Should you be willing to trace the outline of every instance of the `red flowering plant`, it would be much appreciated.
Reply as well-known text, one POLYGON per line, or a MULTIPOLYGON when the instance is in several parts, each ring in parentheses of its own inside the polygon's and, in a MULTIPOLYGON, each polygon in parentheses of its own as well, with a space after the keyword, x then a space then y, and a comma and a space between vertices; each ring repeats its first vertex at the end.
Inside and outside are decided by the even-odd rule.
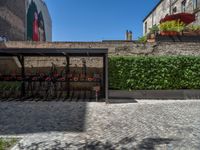
POLYGON ((37 81, 38 79, 38 77, 37 76, 33 76, 32 79, 32 81, 37 81))
POLYGON ((51 81, 53 79, 51 77, 47 77, 46 76, 45 81, 51 81))
POLYGON ((74 81, 78 81, 80 79, 78 77, 74 77, 73 80, 74 81))
POLYGON ((65 81, 65 77, 61 77, 57 80, 60 81, 65 81))
POLYGON ((60 74, 58 78, 58 81, 65 81, 66 79, 65 73, 65 69, 62 69, 60 72, 60 74))
POLYGON ((67 77, 71 82, 73 79, 73 75, 71 73, 67 75, 67 77))
POLYGON ((37 74, 38 78, 38 80, 42 81, 46 80, 45 79, 46 74, 44 73, 40 70, 39 70, 37 74))
POLYGON ((59 76, 59 74, 58 73, 54 73, 53 76, 54 78, 58 78, 59 76))
POLYGON ((22 79, 22 77, 21 76, 17 76, 17 81, 21 81, 22 79))
POLYGON ((41 78, 45 77, 45 73, 39 73, 39 75, 41 78))
POLYGON ((160 23, 162 23, 168 21, 178 21, 182 22, 187 25, 195 21, 195 15, 194 14, 186 13, 178 13, 176 14, 164 16, 166 17, 162 19, 161 18, 160 23))
POLYGON ((191 23, 195 21, 195 16, 194 14, 184 13, 176 13, 178 14, 169 15, 168 14, 165 18, 161 19, 159 27, 160 29, 160 34, 163 35, 183 35, 183 33, 186 29, 186 26, 191 23))
POLYGON ((11 74, 9 73, 5 73, 7 74, 3 76, 3 80, 6 81, 11 81, 12 80, 12 76, 8 74, 11 74))
POLYGON ((93 78, 92 77, 88 77, 88 81, 93 81, 93 78))

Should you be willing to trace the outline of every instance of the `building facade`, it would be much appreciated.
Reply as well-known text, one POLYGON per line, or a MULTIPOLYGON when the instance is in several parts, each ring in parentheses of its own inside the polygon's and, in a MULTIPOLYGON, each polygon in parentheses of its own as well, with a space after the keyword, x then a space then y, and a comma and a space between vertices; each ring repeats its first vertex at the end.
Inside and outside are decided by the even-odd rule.
POLYGON ((148 15, 144 18, 143 23, 143 35, 147 35, 145 34, 149 33, 149 27, 150 29, 153 25, 157 25, 159 24, 161 19, 168 15, 184 12, 191 13, 195 14, 196 18, 196 22, 195 20, 194 24, 199 24, 200 26, 200 0, 160 0, 160 1, 148 15))
POLYGON ((42 0, 0 0, 0 39, 5 39, 11 41, 27 41, 25 40, 32 41, 52 41, 52 23, 50 15, 47 7, 44 1, 42 0))

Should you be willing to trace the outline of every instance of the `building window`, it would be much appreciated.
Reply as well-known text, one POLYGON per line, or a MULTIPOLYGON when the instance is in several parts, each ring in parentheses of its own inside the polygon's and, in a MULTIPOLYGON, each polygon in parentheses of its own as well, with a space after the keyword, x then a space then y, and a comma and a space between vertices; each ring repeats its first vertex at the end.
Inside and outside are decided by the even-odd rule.
POLYGON ((173 14, 177 12, 177 7, 174 7, 172 10, 172 12, 173 14))
POLYGON ((193 0, 193 9, 195 9, 200 8, 200 0, 193 0))
POLYGON ((152 14, 152 27, 155 23, 156 25, 156 19, 157 15, 156 17, 156 12, 155 10, 152 14))
POLYGON ((145 35, 147 32, 147 22, 145 22, 145 35))
POLYGON ((183 0, 181 4, 181 11, 184 12, 186 11, 186 0, 183 0))

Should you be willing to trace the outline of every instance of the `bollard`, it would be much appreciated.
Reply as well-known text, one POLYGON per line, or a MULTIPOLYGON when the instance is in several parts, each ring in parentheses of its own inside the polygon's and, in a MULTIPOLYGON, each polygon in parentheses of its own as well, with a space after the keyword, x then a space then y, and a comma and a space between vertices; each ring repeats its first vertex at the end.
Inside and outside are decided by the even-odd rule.
POLYGON ((93 88, 94 92, 95 90, 95 94, 96 102, 98 102, 98 94, 100 90, 100 86, 96 86, 94 87, 93 88))

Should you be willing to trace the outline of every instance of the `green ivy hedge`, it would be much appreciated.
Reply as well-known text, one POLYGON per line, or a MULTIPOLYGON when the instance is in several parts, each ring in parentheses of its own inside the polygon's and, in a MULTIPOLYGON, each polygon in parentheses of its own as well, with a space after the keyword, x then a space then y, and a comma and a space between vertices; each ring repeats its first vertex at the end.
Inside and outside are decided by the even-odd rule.
POLYGON ((109 89, 134 90, 148 90, 169 89, 200 89, 200 57, 190 56, 161 56, 157 57, 153 56, 149 57, 141 56, 136 57, 109 57, 109 89))

